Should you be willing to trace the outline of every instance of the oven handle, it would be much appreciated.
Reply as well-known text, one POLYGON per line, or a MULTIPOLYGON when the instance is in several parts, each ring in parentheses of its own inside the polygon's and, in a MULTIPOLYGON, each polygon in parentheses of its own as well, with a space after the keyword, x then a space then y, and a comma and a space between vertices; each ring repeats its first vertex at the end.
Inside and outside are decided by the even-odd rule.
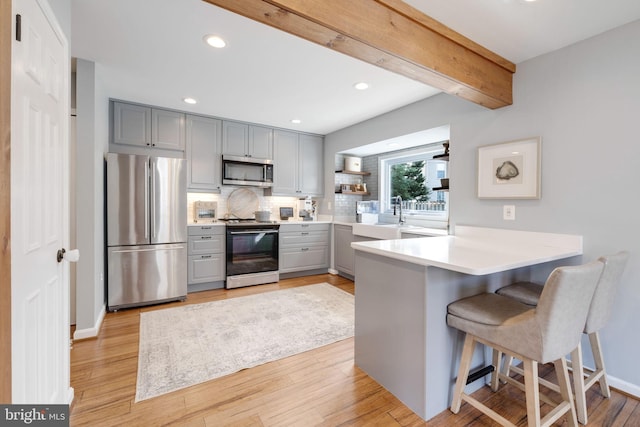
POLYGON ((229 234, 235 235, 238 234, 271 234, 278 233, 278 230, 253 230, 249 231, 229 231, 229 234))

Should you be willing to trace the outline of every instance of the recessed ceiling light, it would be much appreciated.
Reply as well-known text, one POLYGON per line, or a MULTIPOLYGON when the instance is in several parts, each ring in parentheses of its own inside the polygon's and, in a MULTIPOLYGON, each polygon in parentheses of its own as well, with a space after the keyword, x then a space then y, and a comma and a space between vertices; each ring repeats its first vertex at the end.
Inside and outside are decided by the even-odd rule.
POLYGON ((204 41, 209 45, 216 48, 222 48, 226 46, 226 42, 220 37, 215 35, 207 35, 204 37, 204 41))
POLYGON ((358 90, 365 90, 369 88, 369 86, 367 83, 363 82, 355 83, 353 87, 358 90))
POLYGON ((196 104, 197 102, 197 100, 191 97, 185 97, 187 98, 183 98, 183 102, 187 103, 188 104, 196 104))
POLYGON ((293 119, 292 118, 291 123, 296 124, 300 124, 302 121, 299 119, 293 119))

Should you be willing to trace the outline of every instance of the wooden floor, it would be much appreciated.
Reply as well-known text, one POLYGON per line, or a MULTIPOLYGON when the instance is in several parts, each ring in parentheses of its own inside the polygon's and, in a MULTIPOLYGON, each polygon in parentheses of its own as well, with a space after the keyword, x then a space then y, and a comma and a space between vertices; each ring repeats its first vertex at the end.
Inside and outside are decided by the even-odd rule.
MULTIPOLYGON (((134 403, 136 385, 139 319, 139 312, 187 304, 198 303, 323 282, 327 282, 353 294, 353 282, 333 275, 318 275, 281 281, 277 284, 257 286, 232 290, 217 290, 189 294, 188 301, 107 314, 98 338, 74 342, 71 352, 71 384, 75 391, 75 399, 71 411, 71 426, 236 426, 492 426, 497 425, 466 403, 456 416, 447 410, 428 422, 423 421, 393 396, 353 364, 353 339, 350 339, 141 402, 134 403)), ((603 399, 598 390, 589 390, 589 426, 640 426, 640 406, 638 401, 616 392, 608 399, 603 399)), ((473 394, 482 401, 489 401, 494 408, 518 426, 526 426, 526 412, 524 398, 520 391, 510 386, 504 386, 495 394, 486 387, 473 394)))

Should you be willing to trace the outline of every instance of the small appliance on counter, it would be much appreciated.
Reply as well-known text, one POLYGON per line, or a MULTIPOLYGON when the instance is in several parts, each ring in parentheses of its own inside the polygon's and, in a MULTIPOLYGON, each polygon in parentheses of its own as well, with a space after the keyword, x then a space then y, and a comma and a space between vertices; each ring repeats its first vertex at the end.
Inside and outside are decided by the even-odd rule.
POLYGON ((315 216, 315 205, 310 196, 306 198, 298 201, 298 216, 304 220, 302 221, 310 221, 314 220, 315 216))
POLYGON ((286 221, 290 218, 294 216, 294 211, 293 207, 281 207, 279 208, 280 216, 280 220, 286 221))
POLYGON ((216 222, 217 216, 217 202, 209 201, 195 201, 193 208, 193 222, 197 224, 207 223, 211 223, 216 222))

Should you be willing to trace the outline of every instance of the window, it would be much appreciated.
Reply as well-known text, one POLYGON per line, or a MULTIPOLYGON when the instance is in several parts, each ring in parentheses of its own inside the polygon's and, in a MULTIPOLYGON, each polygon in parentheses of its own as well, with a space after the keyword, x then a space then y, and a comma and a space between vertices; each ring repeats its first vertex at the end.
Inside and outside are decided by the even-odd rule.
POLYGON ((448 217, 448 192, 434 189, 440 187, 440 178, 447 177, 448 162, 432 158, 444 152, 442 142, 423 146, 416 149, 392 153, 379 158, 381 210, 387 213, 392 213, 397 209, 401 199, 403 213, 414 218, 446 221, 448 217))

